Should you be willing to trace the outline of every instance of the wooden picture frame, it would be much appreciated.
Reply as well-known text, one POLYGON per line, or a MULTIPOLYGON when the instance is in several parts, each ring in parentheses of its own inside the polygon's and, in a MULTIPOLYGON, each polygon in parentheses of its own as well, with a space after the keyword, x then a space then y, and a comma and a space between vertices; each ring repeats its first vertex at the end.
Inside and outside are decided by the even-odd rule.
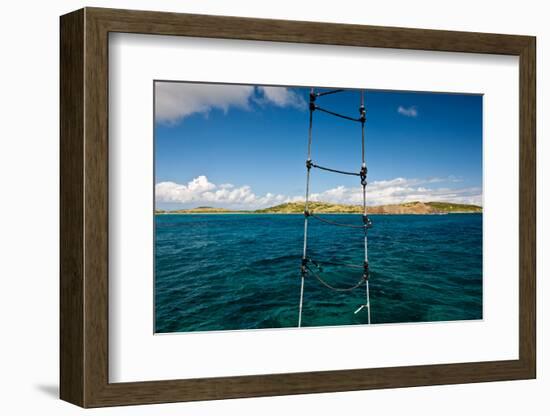
POLYGON ((62 399, 83 407, 93 407, 342 391, 536 378, 536 372, 536 274, 536 156, 535 141, 536 113, 535 66, 536 41, 535 37, 291 21, 92 8, 86 8, 62 16, 60 21, 61 39, 60 59, 61 71, 60 112, 61 155, 60 276, 60 395, 62 399), (514 55, 519 57, 520 182, 519 189, 519 360, 514 360, 280 374, 122 383, 110 383, 108 377, 108 169, 108 36, 110 32, 305 43, 456 52, 514 55))

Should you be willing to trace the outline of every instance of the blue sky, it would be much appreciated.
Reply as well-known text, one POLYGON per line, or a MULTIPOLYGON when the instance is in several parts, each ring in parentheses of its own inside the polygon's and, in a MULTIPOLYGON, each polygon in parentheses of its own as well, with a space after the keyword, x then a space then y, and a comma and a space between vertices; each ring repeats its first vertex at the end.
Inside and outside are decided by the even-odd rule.
MULTIPOLYGON (((290 201, 303 200, 305 188, 305 162, 307 149, 309 88, 265 87, 237 85, 155 82, 155 177, 156 207, 167 209, 211 206, 244 209, 253 209, 290 201)), ((368 169, 368 204, 373 205, 414 201, 443 201, 481 204, 482 184, 482 95, 473 95, 367 90, 364 97, 367 109, 366 136, 366 158, 368 169)), ((359 171, 361 164, 361 124, 314 111, 312 158, 318 164, 348 171, 359 171)), ((359 178, 312 170, 312 199, 338 203, 360 204, 361 200, 359 178)), ((317 105, 357 118, 360 96, 356 89, 318 98, 317 105)))

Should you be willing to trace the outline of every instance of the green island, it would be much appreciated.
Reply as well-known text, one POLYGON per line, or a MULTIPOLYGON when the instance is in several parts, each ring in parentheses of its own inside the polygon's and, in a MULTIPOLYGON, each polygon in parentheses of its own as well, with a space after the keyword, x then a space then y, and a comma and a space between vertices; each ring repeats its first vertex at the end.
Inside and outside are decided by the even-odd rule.
MULTIPOLYGON (((436 215, 447 214, 472 213, 482 213, 482 207, 476 205, 441 202, 420 202, 416 201, 397 204, 393 204, 373 206, 369 206, 367 210, 369 214, 395 215, 404 214, 416 214, 421 215, 432 214, 436 215)), ((167 210, 155 210, 155 214, 300 214, 304 212, 304 202, 289 202, 266 208, 257 210, 233 210, 222 208, 203 206, 189 209, 167 210)), ((335 204, 323 202, 309 202, 309 210, 315 213, 336 214, 341 214, 362 213, 362 207, 359 205, 335 204)))

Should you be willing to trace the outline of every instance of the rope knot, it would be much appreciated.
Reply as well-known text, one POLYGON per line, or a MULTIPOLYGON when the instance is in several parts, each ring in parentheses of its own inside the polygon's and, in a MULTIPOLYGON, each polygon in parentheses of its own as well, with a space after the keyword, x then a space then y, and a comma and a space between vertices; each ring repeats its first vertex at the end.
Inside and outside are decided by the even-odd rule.
POLYGON ((309 109, 312 112, 316 110, 316 106, 315 103, 317 96, 317 94, 313 92, 310 92, 309 109))
POLYGON ((301 263, 301 272, 302 276, 305 276, 307 273, 307 267, 308 259, 306 258, 302 258, 301 263))
POLYGON ((364 105, 362 103, 359 109, 360 115, 359 121, 360 119, 361 123, 365 123, 366 119, 366 109, 364 105))
POLYGON ((365 214, 363 214, 363 223, 366 229, 373 227, 372 226, 372 222, 370 218, 365 214))
POLYGON ((366 186, 367 184, 366 178, 367 176, 367 169, 365 165, 364 164, 361 168, 360 172, 361 184, 362 186, 366 186))
POLYGON ((363 273, 363 278, 366 282, 368 280, 369 276, 369 266, 367 261, 364 262, 363 273))

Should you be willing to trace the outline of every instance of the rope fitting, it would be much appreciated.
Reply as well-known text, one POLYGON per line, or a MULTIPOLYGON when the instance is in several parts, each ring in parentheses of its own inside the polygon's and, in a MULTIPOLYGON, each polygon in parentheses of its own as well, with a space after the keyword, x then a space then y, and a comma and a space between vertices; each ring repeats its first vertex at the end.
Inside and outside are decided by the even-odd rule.
POLYGON ((363 219, 363 223, 366 229, 367 228, 371 228, 372 226, 372 222, 370 218, 369 218, 367 214, 363 214, 362 219, 363 219))
POLYGON ((365 123, 366 119, 366 109, 364 105, 362 103, 361 106, 359 108, 360 116, 359 121, 360 119, 361 123, 365 123))
POLYGON ((311 160, 312 159, 307 159, 306 162, 306 167, 309 171, 313 166, 313 164, 311 160))
POLYGON ((308 210, 304 210, 304 216, 306 217, 310 217, 312 214, 312 212, 308 210))
POLYGON ((313 92, 310 92, 309 109, 312 112, 316 110, 316 106, 315 103, 317 96, 317 94, 313 92))
POLYGON ((302 258, 301 263, 301 273, 302 277, 306 275, 307 273, 307 267, 308 259, 306 258, 302 258))
POLYGON ((369 266, 367 261, 364 262, 363 271, 363 278, 366 282, 368 280, 369 276, 369 266))
POLYGON ((364 164, 361 168, 360 172, 361 184, 362 186, 366 186, 367 184, 366 178, 367 176, 367 169, 365 165, 364 164))

